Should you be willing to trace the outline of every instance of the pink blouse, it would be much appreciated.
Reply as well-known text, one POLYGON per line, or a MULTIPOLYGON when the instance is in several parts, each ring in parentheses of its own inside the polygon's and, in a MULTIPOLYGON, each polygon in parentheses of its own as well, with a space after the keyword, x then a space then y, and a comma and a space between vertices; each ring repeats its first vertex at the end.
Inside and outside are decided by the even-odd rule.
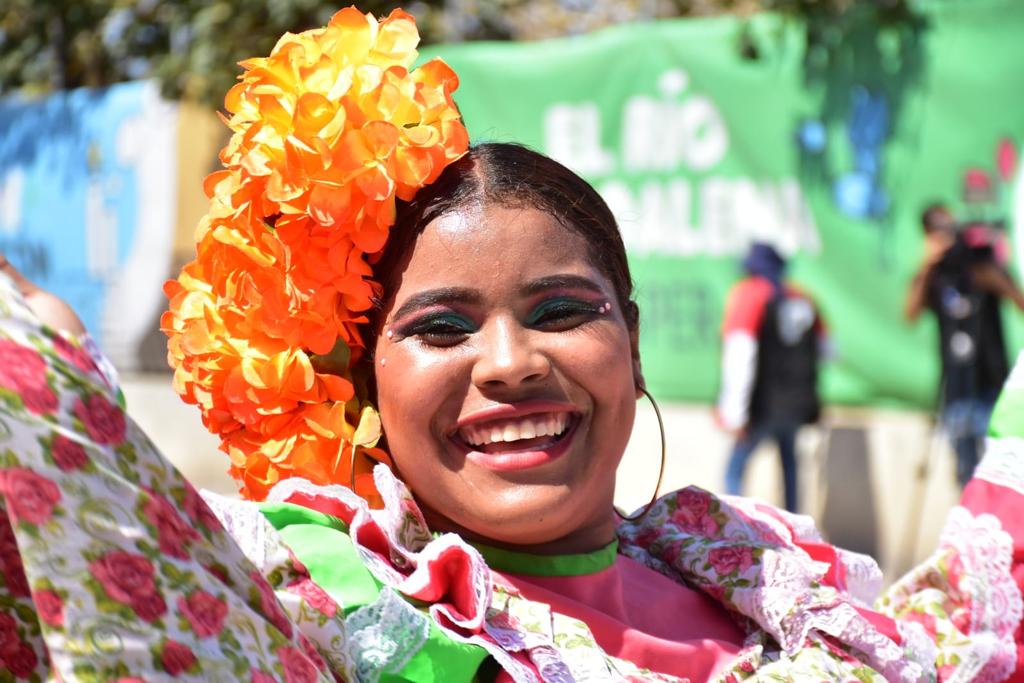
POLYGON ((723 608, 705 595, 676 582, 626 556, 618 555, 612 565, 592 573, 573 576, 528 576, 492 571, 496 581, 517 590, 530 600, 549 604, 554 611, 582 620, 588 625, 600 646, 610 655, 628 660, 650 670, 698 681, 707 681, 733 660, 741 648, 744 633, 723 608))

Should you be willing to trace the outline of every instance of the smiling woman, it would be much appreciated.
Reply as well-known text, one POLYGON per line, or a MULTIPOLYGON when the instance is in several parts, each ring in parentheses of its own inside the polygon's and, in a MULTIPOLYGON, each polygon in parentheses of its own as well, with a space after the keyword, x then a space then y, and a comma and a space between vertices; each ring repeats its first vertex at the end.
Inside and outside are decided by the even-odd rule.
POLYGON ((615 471, 630 435, 641 377, 637 360, 637 321, 622 247, 607 207, 585 183, 554 162, 518 146, 494 144, 476 148, 445 171, 435 188, 399 214, 396 232, 404 238, 388 248, 377 270, 386 286, 374 350, 378 405, 389 449, 402 478, 415 491, 433 529, 451 529, 471 538, 543 552, 585 552, 611 543, 616 525, 612 509, 615 471), (589 223, 554 214, 534 198, 546 195, 571 211, 573 196, 588 207, 589 223), (509 172, 533 168, 532 184, 509 172), (593 259, 603 249, 619 259, 593 259), (438 201, 446 202, 443 213, 433 209, 438 201))
POLYGON ((1024 523, 1021 373, 1012 376, 993 423, 990 448, 932 559, 883 593, 876 563, 825 543, 808 518, 693 488, 670 493, 630 519, 613 509, 614 479, 644 386, 638 349, 640 322, 623 245, 609 208, 586 182, 553 160, 514 144, 467 145, 450 96, 458 79, 443 64, 412 71, 416 30, 401 11, 380 22, 349 8, 323 30, 283 38, 269 59, 246 61, 247 74, 228 99, 236 134, 222 155, 226 169, 207 180, 211 210, 197 233, 197 257, 167 289, 172 301, 164 321, 177 389, 221 438, 246 501, 196 494, 116 404, 116 377, 100 372, 104 359, 58 317, 30 305, 38 292, 23 280, 0 275, 0 660, 8 677, 36 680, 348 681, 481 682, 828 680, 839 681, 1003 680, 1022 673, 1018 658, 1024 523))

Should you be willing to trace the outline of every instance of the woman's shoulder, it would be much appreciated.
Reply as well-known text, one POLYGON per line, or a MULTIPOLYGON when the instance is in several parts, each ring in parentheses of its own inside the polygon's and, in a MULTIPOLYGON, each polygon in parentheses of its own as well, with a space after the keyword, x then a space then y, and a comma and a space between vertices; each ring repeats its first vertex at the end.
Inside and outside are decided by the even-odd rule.
POLYGON ((814 645, 833 639, 863 654, 863 664, 892 680, 917 680, 922 667, 906 658, 892 622, 865 609, 881 586, 881 571, 871 558, 832 547, 825 542, 809 517, 789 513, 753 499, 717 495, 697 487, 687 487, 661 497, 640 521, 623 523, 619 528, 620 551, 699 590, 745 621, 751 637, 765 643, 758 662, 812 660, 819 655, 830 662, 829 647, 814 645))

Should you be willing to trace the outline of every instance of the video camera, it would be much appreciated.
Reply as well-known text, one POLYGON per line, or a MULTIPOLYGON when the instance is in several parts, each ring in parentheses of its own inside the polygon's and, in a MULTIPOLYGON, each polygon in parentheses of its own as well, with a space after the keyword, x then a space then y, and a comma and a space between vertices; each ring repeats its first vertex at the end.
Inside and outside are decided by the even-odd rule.
POLYGON ((969 266, 986 263, 1000 264, 1000 245, 1004 239, 1006 222, 1002 219, 990 221, 967 221, 953 224, 953 242, 937 265, 938 269, 957 279, 961 276, 966 276, 969 266))

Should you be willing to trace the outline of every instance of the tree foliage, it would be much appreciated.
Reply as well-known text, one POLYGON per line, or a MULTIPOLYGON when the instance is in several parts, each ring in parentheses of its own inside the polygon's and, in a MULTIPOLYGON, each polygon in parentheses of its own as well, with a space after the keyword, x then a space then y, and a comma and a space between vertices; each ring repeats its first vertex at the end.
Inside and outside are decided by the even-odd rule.
MULTIPOLYGON (((3 0, 6 9, 0 15, 0 94, 20 89, 31 93, 85 86, 98 86, 145 77, 160 79, 165 96, 202 101, 217 107, 239 71, 236 63, 246 57, 268 53, 281 33, 323 25, 340 5, 320 0, 3 0)), ((359 8, 382 16, 400 4, 417 17, 424 43, 488 39, 531 40, 586 32, 615 23, 671 17, 732 13, 744 15, 767 9, 807 20, 808 46, 829 48, 829 42, 841 35, 827 29, 852 11, 854 5, 867 6, 878 21, 901 22, 911 15, 908 0, 878 0, 856 3, 852 0, 414 0, 405 3, 383 0, 359 0, 359 8)), ((755 59, 757 49, 740 38, 740 50, 755 59)))
MULTIPOLYGON (((340 5, 322 0, 111 0, 5 0, 10 9, 0 15, 0 93, 18 89, 33 92, 101 85, 151 76, 160 80, 165 96, 217 103, 232 84, 239 70, 237 62, 247 57, 269 53, 279 36, 287 31, 300 31, 325 24, 340 5)), ((360 7, 379 15, 388 12, 399 3, 378 0, 360 1, 360 7)))

